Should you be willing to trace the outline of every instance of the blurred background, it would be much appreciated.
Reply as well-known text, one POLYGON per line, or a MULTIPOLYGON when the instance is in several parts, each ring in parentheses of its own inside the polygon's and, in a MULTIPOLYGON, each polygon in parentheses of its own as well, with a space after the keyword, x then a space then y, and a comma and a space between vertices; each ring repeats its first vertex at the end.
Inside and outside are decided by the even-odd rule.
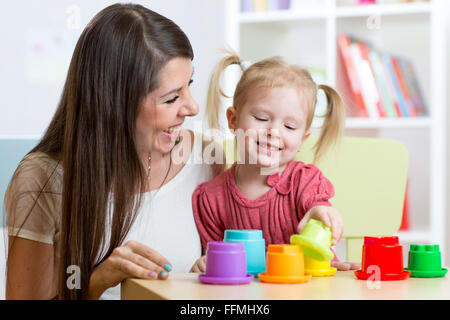
MULTIPOLYGON (((398 140, 406 145, 410 156, 408 185, 402 226, 398 233, 401 243, 431 243, 440 245, 444 261, 450 254, 450 219, 447 219, 449 194, 447 169, 449 144, 447 125, 450 119, 447 93, 450 87, 446 74, 449 70, 450 2, 443 0, 418 1, 370 0, 156 0, 152 1, 135 1, 175 21, 184 31, 191 41, 195 53, 193 95, 200 106, 200 114, 186 122, 186 127, 197 130, 199 123, 203 125, 208 82, 211 71, 221 56, 220 50, 228 46, 239 52, 245 60, 255 61, 274 55, 281 55, 289 62, 298 64, 309 69, 317 83, 325 83, 338 88, 347 105, 346 135, 373 137, 398 140)), ((19 0, 5 2, 0 13, 0 29, 2 44, 0 55, 0 139, 39 139, 45 130, 57 106, 76 41, 86 25, 97 12, 117 1, 95 0, 52 0, 30 1, 19 0)), ((7 152, 0 149, 0 203, 3 211, 3 196, 10 172, 7 152)), ((225 93, 232 94, 238 72, 231 68, 224 76, 225 93)), ((323 112, 323 97, 319 97, 317 116, 323 112)), ((315 119, 314 126, 319 130, 321 120, 315 119)), ((4 261, 3 244, 0 251, 0 261, 4 261)))

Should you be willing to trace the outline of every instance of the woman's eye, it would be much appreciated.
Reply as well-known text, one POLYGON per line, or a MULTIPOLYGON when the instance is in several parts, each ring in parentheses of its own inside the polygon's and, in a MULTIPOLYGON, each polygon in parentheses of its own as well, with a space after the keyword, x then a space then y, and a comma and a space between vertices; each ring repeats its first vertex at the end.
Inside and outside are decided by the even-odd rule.
POLYGON ((189 87, 194 81, 195 80, 191 79, 188 84, 189 87))
POLYGON ((174 98, 165 102, 165 103, 170 104, 174 103, 179 97, 180 96, 175 96, 174 98))

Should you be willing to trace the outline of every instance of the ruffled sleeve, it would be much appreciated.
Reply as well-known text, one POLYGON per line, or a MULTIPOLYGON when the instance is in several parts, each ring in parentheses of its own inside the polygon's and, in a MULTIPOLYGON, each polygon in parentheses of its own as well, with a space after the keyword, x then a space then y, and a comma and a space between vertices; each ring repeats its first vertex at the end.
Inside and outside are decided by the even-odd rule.
POLYGON ((297 172, 295 181, 298 186, 297 190, 296 201, 297 208, 300 209, 301 215, 299 219, 312 208, 320 205, 331 206, 329 199, 334 196, 334 188, 330 181, 328 180, 316 166, 309 164, 311 165, 306 165, 297 172))
POLYGON ((193 212, 196 225, 200 236, 202 247, 206 248, 209 241, 219 241, 223 240, 224 233, 224 229, 220 221, 214 199, 210 197, 205 189, 207 183, 203 183, 197 187, 193 194, 192 198, 193 212))
POLYGON ((59 217, 61 206, 61 191, 62 175, 61 171, 57 168, 58 164, 46 155, 41 153, 37 153, 26 156, 19 165, 13 178, 5 194, 5 208, 7 217, 8 235, 19 237, 49 244, 54 244, 54 240, 58 229, 59 217))

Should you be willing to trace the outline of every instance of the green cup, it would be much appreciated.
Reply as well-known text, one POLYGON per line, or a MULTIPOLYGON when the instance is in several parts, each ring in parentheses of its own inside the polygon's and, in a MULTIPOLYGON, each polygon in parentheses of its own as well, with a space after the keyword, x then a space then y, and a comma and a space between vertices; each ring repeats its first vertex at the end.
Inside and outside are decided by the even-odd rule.
POLYGON ((290 241, 291 244, 295 244, 301 246, 305 255, 313 259, 320 261, 330 261, 333 259, 334 255, 330 249, 332 242, 332 232, 330 228, 325 226, 322 222, 314 219, 310 219, 300 234, 300 235, 295 234, 291 236, 290 241))
POLYGON ((422 277, 426 278, 437 277, 443 277, 447 273, 447 269, 441 267, 441 254, 439 249, 439 245, 427 245, 411 244, 410 247, 408 259, 408 268, 404 269, 411 271, 411 277, 422 277))

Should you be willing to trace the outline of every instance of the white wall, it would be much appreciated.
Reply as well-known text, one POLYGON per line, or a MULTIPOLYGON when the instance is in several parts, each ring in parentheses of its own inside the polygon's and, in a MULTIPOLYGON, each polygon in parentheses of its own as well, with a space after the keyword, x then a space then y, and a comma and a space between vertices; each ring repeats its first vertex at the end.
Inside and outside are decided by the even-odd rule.
MULTIPOLYGON (((66 73, 75 44, 84 27, 97 12, 116 1, 98 0, 50 0, 32 1, 18 0, 5 2, 0 11, 0 25, 2 44, 0 52, 0 135, 26 135, 39 136, 43 134, 55 110, 59 100, 66 73), (76 10, 79 10, 79 28, 72 29, 76 24, 76 10)), ((176 22, 185 32, 191 41, 195 55, 194 64, 195 74, 192 88, 193 94, 201 106, 200 113, 195 119, 201 119, 204 111, 209 75, 219 56, 219 49, 223 47, 224 31, 223 0, 197 0, 193 1, 173 0, 155 0, 153 1, 134 1, 160 13, 176 22)), ((193 128, 193 120, 186 120, 186 127, 193 128)))

